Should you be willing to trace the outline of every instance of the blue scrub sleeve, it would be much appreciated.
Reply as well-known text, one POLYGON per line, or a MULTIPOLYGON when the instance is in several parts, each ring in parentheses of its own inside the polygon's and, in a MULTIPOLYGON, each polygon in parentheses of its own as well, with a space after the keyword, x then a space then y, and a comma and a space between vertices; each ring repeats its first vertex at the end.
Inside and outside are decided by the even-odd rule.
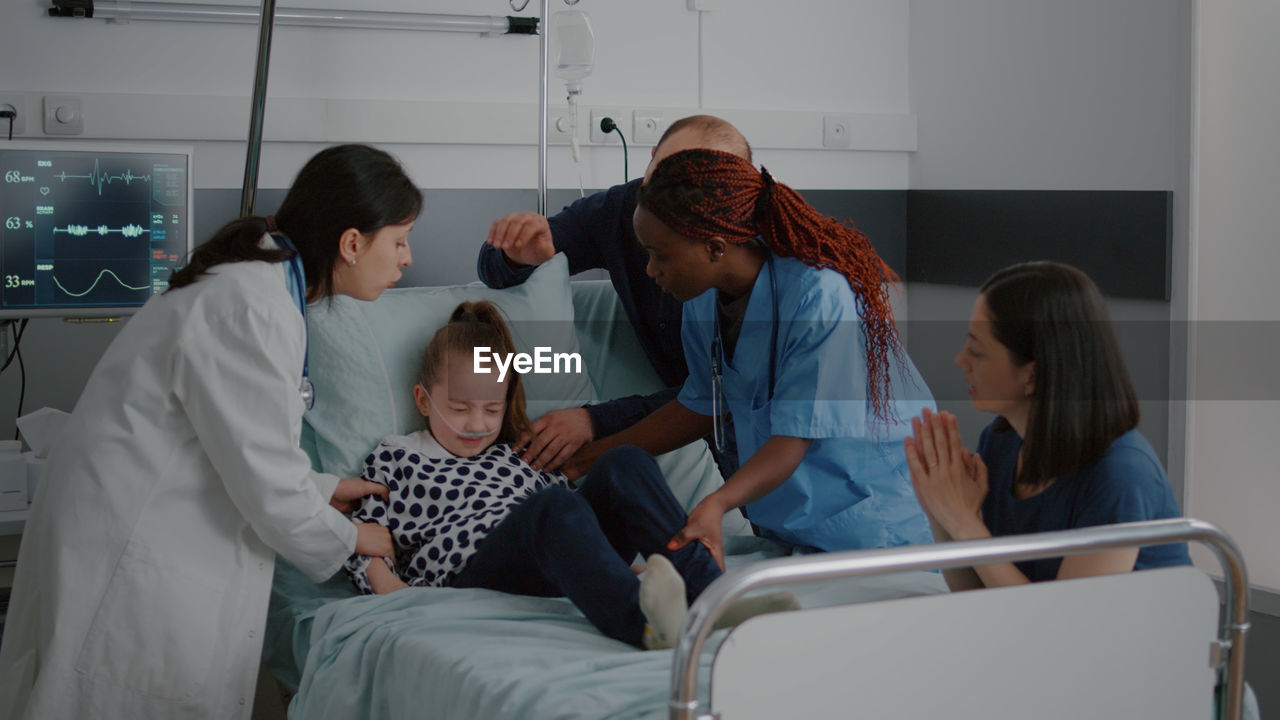
POLYGON ((779 330, 779 356, 776 366, 776 379, 770 414, 771 434, 805 438, 868 437, 867 414, 865 345, 862 328, 851 293, 822 292, 820 287, 802 296, 792 313, 784 313, 779 330))
POLYGON ((709 303, 700 302, 704 297, 687 302, 683 305, 681 334, 682 343, 689 372, 678 395, 679 402, 688 409, 699 414, 709 416, 713 414, 712 395, 713 390, 710 369, 710 348, 713 330, 712 318, 705 317, 704 306, 714 305, 714 299, 709 303))

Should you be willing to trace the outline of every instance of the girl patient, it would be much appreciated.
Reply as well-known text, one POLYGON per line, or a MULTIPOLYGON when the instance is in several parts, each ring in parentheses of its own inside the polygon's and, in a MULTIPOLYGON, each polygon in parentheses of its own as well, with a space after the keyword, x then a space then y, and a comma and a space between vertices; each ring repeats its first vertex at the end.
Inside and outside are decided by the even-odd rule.
MULTIPOLYGON (((427 420, 428 430, 386 438, 366 457, 363 477, 389 487, 389 499, 369 495, 353 518, 387 525, 395 543, 395 563, 355 554, 345 567, 363 593, 386 593, 412 586, 478 587, 531 596, 567 596, 600 631, 612 638, 642 648, 670 647, 683 621, 688 603, 722 573, 708 550, 697 542, 672 552, 665 545, 687 518, 651 457, 632 446, 613 449, 618 456, 573 491, 564 475, 535 471, 510 448, 529 426, 520 376, 511 371, 501 383, 496 372, 475 372, 474 348, 487 347, 494 355, 514 353, 512 338, 496 306, 487 302, 463 302, 429 343, 414 394, 417 408, 427 420), (629 563, 639 552, 650 559, 643 580, 637 578, 629 563), (609 468, 627 468, 629 473, 611 472, 609 468)), ((797 607, 793 594, 783 593, 742 600, 720 622, 731 625, 757 613, 797 607)))

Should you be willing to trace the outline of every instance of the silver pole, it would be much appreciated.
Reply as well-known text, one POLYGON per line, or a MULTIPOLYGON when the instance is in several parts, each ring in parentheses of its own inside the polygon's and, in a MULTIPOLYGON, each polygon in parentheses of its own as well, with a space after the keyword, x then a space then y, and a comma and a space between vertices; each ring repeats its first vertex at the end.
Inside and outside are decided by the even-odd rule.
POLYGON ((1219 718, 1238 720, 1242 714, 1245 635, 1249 628, 1247 600, 1248 583, 1243 558, 1233 540, 1215 525, 1195 519, 1177 518, 981 540, 809 555, 765 561, 729 571, 712 583, 691 605, 674 651, 669 716, 673 720, 694 720, 700 717, 696 694, 699 656, 716 620, 730 604, 748 592, 760 588, 808 581, 867 576, 902 571, 972 567, 975 563, 1005 562, 1092 553, 1099 551, 1189 541, 1203 542, 1213 549, 1225 571, 1225 605, 1220 634, 1227 656, 1219 676, 1222 689, 1219 718))
POLYGON ((258 50, 253 93, 245 172, 242 190, 241 217, 253 215, 255 195, 257 187, 268 74, 275 9, 275 0, 262 0, 258 50))
POLYGON ((547 210, 547 154, 548 106, 549 48, 548 44, 549 26, 548 26, 550 0, 541 0, 541 15, 538 31, 540 38, 540 61, 539 134, 539 167, 537 211, 545 216, 547 210))

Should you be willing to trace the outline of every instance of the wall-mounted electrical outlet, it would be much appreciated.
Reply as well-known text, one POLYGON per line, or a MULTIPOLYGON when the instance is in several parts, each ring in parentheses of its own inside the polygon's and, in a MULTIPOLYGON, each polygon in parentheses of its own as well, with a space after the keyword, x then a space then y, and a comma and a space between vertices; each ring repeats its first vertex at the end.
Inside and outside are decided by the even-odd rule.
POLYGON ((646 110, 636 109, 633 114, 633 125, 635 137, 632 139, 636 145, 656 145, 667 126, 662 113, 655 110, 646 110))
MULTIPOLYGON (((0 94, 0 109, 12 109, 15 113, 12 129, 15 137, 24 134, 26 130, 26 119, 27 111, 26 96, 21 94, 0 94)), ((0 135, 7 137, 9 128, 8 121, 0 119, 0 135)))
POLYGON ((49 95, 44 97, 44 133, 52 135, 81 135, 84 131, 84 124, 83 101, 79 96, 59 96, 49 95))
POLYGON ((852 144, 852 117, 848 115, 823 115, 823 147, 830 148, 849 148, 852 144))
POLYGON ((631 117, 631 112, 616 108, 592 108, 590 115, 590 139, 592 143, 603 144, 622 144, 616 132, 605 133, 600 126, 601 120, 607 117, 611 118, 630 143, 632 138, 631 117))
MULTIPOLYGON (((548 109, 547 139, 549 143, 566 144, 570 142, 573 131, 572 113, 566 107, 556 109, 548 109)), ((579 111, 579 123, 583 122, 582 118, 583 112, 579 111)))

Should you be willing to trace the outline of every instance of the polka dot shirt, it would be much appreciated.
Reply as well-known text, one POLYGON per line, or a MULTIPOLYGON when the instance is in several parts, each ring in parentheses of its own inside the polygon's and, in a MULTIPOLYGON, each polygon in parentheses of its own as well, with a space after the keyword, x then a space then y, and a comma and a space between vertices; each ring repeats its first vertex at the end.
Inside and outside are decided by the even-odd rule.
MULTIPOLYGON (((402 581, 412 586, 447 586, 452 578, 463 569, 486 535, 519 503, 540 490, 555 484, 569 485, 564 475, 536 472, 505 444, 494 444, 475 457, 459 458, 446 451, 425 429, 408 436, 388 436, 365 458, 363 478, 389 487, 389 500, 371 494, 352 515, 354 522, 376 522, 389 528, 396 550, 395 570, 402 581)), ((344 566, 362 593, 372 593, 366 573, 371 557, 354 554, 344 566)))

